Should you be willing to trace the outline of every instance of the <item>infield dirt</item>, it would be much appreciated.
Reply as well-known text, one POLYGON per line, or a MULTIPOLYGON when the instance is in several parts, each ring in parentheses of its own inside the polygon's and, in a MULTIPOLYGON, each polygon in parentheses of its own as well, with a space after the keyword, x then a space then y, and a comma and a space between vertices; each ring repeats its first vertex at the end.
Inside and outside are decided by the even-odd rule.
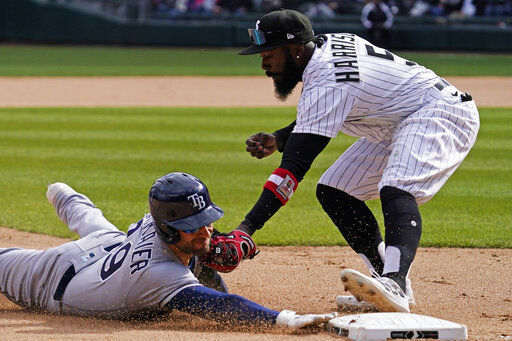
MULTIPOLYGON (((433 316, 467 325, 470 340, 512 340, 512 249, 419 248, 411 273, 417 305, 411 309, 413 313, 433 316)), ((238 106, 295 105, 298 91, 284 104, 279 104, 272 94, 272 86, 268 79, 260 77, 239 78, 233 79, 152 77, 92 78, 0 78, 0 106, 167 106, 238 106)), ((160 339, 183 340, 289 340, 293 339, 308 340, 342 339, 317 328, 309 329, 294 333, 285 330, 257 328, 251 329, 223 325, 175 312, 155 320, 140 322, 117 321, 54 315, 27 310, 16 306, 0 295, 0 310, 1 340, 69 340, 155 340, 160 339)), ((255 259, 245 262, 236 270, 224 276, 231 292, 248 298, 276 310, 291 309, 301 313, 315 313, 335 311, 334 297, 344 293, 338 273, 345 267, 365 271, 362 261, 347 247, 261 247, 261 252, 255 259)), ((462 90, 470 89, 479 106, 512 106, 512 78, 449 78, 448 80, 462 90)), ((17 231, 0 227, 0 247, 19 247, 41 249, 58 245, 69 240, 17 231)))
MULTIPOLYGON (((267 77, 251 77, 75 77, 0 77, 0 107, 35 107, 70 106, 90 107, 99 106, 109 107, 114 106, 186 106, 215 107, 238 106, 295 106, 300 94, 300 89, 296 89, 286 102, 280 102, 273 95, 272 80, 267 77)), ((451 77, 446 79, 462 91, 467 91, 471 93, 478 106, 488 106, 501 107, 510 106, 511 100, 512 78, 502 77, 451 77)))

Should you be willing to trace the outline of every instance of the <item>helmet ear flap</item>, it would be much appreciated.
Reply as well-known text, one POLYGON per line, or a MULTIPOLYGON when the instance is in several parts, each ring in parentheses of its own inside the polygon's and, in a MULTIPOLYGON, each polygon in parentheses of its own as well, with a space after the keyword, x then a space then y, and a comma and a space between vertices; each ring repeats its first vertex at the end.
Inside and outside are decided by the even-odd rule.
POLYGON ((174 244, 178 243, 180 239, 180 235, 177 229, 173 228, 169 228, 169 231, 168 244, 174 244))
POLYGON ((177 229, 174 228, 170 226, 166 225, 163 222, 161 223, 162 227, 159 227, 155 221, 156 228, 157 226, 156 231, 158 235, 162 240, 168 244, 175 244, 179 242, 180 240, 180 235, 177 229))

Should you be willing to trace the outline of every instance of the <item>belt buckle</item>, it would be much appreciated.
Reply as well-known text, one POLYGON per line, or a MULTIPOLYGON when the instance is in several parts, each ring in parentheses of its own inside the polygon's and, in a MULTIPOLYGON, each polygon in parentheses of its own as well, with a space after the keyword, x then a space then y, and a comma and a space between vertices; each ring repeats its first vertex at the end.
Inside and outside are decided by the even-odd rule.
POLYGON ((448 82, 441 78, 434 86, 435 87, 440 91, 441 91, 446 87, 450 85, 448 82))

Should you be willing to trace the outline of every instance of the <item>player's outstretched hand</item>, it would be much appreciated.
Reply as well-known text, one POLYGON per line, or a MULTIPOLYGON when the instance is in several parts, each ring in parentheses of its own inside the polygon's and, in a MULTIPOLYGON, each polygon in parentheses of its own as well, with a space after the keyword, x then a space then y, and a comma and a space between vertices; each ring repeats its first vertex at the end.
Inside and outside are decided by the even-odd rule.
POLYGON ((246 140, 246 151, 250 153, 250 155, 259 159, 269 156, 277 149, 276 139, 274 135, 262 132, 251 136, 246 140))
POLYGON ((276 325, 281 327, 285 327, 294 330, 302 328, 313 325, 317 325, 322 323, 327 322, 334 318, 338 316, 337 312, 326 314, 315 314, 299 315, 295 312, 290 310, 281 311, 276 320, 276 325))

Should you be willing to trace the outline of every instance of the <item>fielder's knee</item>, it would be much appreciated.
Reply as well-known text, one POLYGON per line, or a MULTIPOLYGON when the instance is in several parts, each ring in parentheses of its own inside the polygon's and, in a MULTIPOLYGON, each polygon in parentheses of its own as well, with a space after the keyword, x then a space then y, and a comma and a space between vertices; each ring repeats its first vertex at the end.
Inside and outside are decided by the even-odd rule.
POLYGON ((378 224, 373 214, 364 202, 345 192, 325 185, 319 184, 317 187, 317 197, 324 209, 345 239, 355 252, 359 254, 367 264, 368 267, 381 274, 384 264, 379 249, 383 243, 378 224))
POLYGON ((380 195, 386 231, 386 245, 393 245, 396 243, 404 243, 414 245, 418 241, 421 234, 422 224, 420 212, 414 196, 407 192, 397 188, 389 186, 385 186, 380 190, 380 195))
MULTIPOLYGON (((420 216, 419 212, 418 205, 413 195, 403 190, 394 187, 388 186, 384 186, 380 191, 380 197, 382 205, 383 212, 393 216, 396 215, 403 215, 401 214, 420 216)), ((397 225, 402 226, 402 222, 397 222, 397 225)), ((410 220, 406 222, 406 223, 410 223, 410 220)))
POLYGON ((335 188, 319 183, 317 184, 316 193, 317 200, 318 200, 326 212, 330 215, 332 208, 336 207, 339 208, 347 198, 352 197, 344 192, 335 188))
POLYGON ((317 199, 323 207, 326 195, 329 190, 329 187, 322 184, 318 183, 316 189, 316 195, 317 199))
POLYGON ((338 227, 352 225, 351 223, 346 225, 346 220, 352 220, 348 218, 359 216, 368 215, 368 209, 364 202, 341 190, 325 185, 318 183, 316 193, 317 198, 324 210, 338 227))

